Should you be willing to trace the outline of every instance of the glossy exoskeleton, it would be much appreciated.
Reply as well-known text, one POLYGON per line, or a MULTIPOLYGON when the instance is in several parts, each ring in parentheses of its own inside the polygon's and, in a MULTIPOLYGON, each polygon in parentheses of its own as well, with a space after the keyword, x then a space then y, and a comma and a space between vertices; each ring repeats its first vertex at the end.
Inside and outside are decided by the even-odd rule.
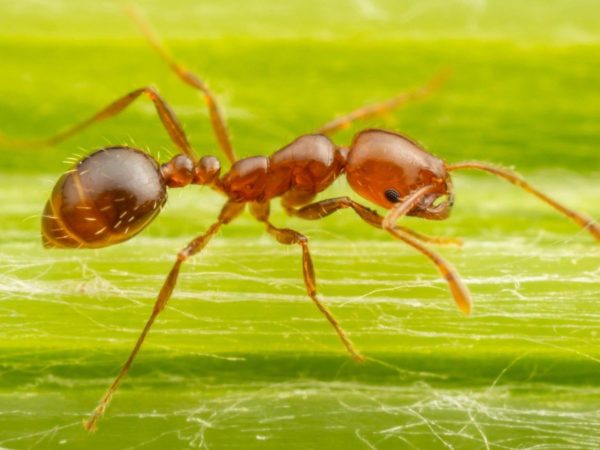
POLYGON ((269 156, 256 156, 237 160, 229 138, 225 122, 212 93, 203 81, 175 61, 160 43, 146 22, 134 10, 133 17, 154 47, 179 78, 203 94, 218 144, 232 165, 223 175, 219 161, 213 156, 197 157, 172 110, 154 88, 140 88, 118 99, 89 119, 51 138, 35 144, 55 144, 91 124, 118 114, 139 96, 147 96, 153 103, 164 126, 180 153, 162 166, 144 151, 122 146, 101 149, 86 157, 60 178, 45 208, 42 221, 43 242, 46 247, 63 248, 97 248, 120 243, 136 235, 154 219, 167 199, 167 188, 180 188, 191 184, 206 185, 225 196, 226 201, 217 220, 205 232, 189 242, 180 252, 160 291, 152 312, 131 353, 114 381, 85 425, 88 430, 93 430, 134 359, 157 316, 165 307, 174 289, 182 263, 202 249, 221 227, 235 219, 248 205, 251 214, 265 225, 266 231, 282 244, 295 244, 301 246, 303 278, 309 297, 332 325, 348 351, 357 362, 363 359, 333 315, 318 297, 314 270, 306 236, 294 230, 276 227, 269 221, 269 201, 279 197, 286 212, 301 219, 316 220, 342 209, 350 208, 369 225, 380 228, 428 257, 444 278, 459 308, 467 314, 471 309, 470 294, 457 272, 442 256, 425 244, 461 244, 459 239, 427 236, 396 223, 403 215, 441 221, 449 216, 454 200, 450 172, 463 169, 482 170, 502 178, 534 195, 568 217, 600 242, 600 226, 592 219, 564 206, 533 187, 518 175, 505 169, 478 162, 447 164, 407 137, 389 131, 370 129, 359 132, 348 146, 336 145, 328 136, 360 119, 376 116, 431 93, 444 78, 443 74, 422 87, 374 105, 366 106, 328 123, 311 134, 304 135, 269 156), (359 196, 388 211, 384 216, 348 197, 343 197, 314 201, 315 196, 325 190, 341 175, 345 175, 349 185, 359 196))
POLYGON ((74 168, 63 175, 56 185, 46 205, 42 219, 42 235, 44 246, 51 247, 98 248, 118 243, 131 238, 145 228, 156 216, 167 199, 167 190, 158 164, 151 156, 141 151, 125 147, 109 147, 93 153, 78 163, 74 168))

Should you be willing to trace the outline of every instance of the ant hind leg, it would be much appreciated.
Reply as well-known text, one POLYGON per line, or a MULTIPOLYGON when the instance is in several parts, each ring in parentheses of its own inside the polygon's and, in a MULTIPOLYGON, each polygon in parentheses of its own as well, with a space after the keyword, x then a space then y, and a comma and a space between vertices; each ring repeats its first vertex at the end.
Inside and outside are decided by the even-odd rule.
POLYGON ((204 81, 176 60, 164 45, 156 32, 145 18, 139 9, 133 6, 128 6, 127 12, 149 42, 152 47, 175 74, 185 83, 201 92, 205 99, 214 133, 218 143, 221 149, 231 163, 235 162, 237 159, 233 148, 227 127, 226 121, 217 103, 215 96, 204 81))
POLYGON ((114 101, 104 108, 89 118, 60 132, 52 137, 47 138, 21 141, 6 139, 1 135, 1 138, 6 140, 7 145, 22 148, 29 148, 39 146, 49 146, 57 144, 67 139, 95 123, 114 117, 124 110, 141 95, 146 95, 153 103, 158 115, 173 143, 185 154, 194 160, 197 159, 185 134, 174 112, 168 104, 153 87, 143 87, 130 92, 114 101))
POLYGON ((104 395, 97 406, 88 419, 84 424, 84 428, 89 431, 95 431, 97 427, 97 423, 103 415, 110 403, 113 395, 118 388, 123 378, 129 370, 146 337, 156 318, 165 308, 169 300, 176 285, 181 265, 189 258, 202 250, 219 230, 221 226, 229 223, 243 211, 244 204, 227 202, 223 208, 217 221, 211 225, 207 231, 190 242, 177 254, 177 258, 160 291, 152 311, 128 358, 120 370, 117 376, 104 395))

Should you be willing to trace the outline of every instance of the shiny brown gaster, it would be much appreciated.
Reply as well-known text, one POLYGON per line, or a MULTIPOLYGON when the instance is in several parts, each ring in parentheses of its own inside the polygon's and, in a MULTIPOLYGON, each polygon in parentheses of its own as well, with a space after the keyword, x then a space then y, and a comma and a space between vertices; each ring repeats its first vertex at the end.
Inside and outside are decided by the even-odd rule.
POLYGON ((130 13, 154 48, 179 78, 201 92, 206 100, 214 132, 219 146, 232 165, 229 171, 222 175, 219 160, 213 156, 197 157, 173 111, 154 88, 145 87, 135 90, 116 100, 88 119, 48 139, 17 143, 22 146, 58 143, 90 125, 117 115, 142 94, 151 100, 165 129, 180 153, 162 166, 145 152, 124 146, 103 148, 89 155, 59 179, 45 208, 42 220, 42 238, 45 246, 51 248, 99 248, 125 241, 143 230, 157 215, 167 199, 167 188, 178 188, 193 184, 208 186, 225 196, 227 200, 216 222, 181 250, 159 293, 152 311, 130 355, 85 425, 86 430, 94 430, 120 383, 130 368, 156 318, 166 306, 175 287, 182 264, 203 249, 222 226, 230 223, 249 205, 250 212, 278 242, 284 245, 297 245, 301 248, 303 277, 308 296, 333 327, 346 349, 357 362, 364 360, 333 314, 320 299, 307 237, 297 231, 275 226, 269 220, 269 200, 280 197, 285 210, 289 215, 308 220, 321 219, 341 209, 349 208, 368 224, 381 229, 420 252, 431 261, 446 281, 457 306, 467 315, 471 310, 471 295, 453 266, 425 243, 462 245, 460 239, 427 236, 396 223, 404 216, 414 216, 432 220, 443 220, 449 216, 454 200, 450 171, 465 169, 483 170, 505 179, 539 198, 569 218, 600 242, 600 226, 594 220, 564 206, 533 187, 517 174, 485 163, 471 162, 448 165, 413 141, 397 133, 374 129, 358 132, 349 147, 336 146, 327 135, 349 126, 353 121, 377 116, 412 100, 428 95, 446 76, 444 71, 424 86, 375 105, 360 108, 317 129, 316 134, 306 134, 269 156, 257 156, 236 160, 224 118, 212 93, 201 79, 174 60, 149 25, 136 10, 130 13), (388 211, 385 216, 347 197, 333 198, 313 202, 315 196, 326 189, 343 173, 354 191, 364 199, 388 211))

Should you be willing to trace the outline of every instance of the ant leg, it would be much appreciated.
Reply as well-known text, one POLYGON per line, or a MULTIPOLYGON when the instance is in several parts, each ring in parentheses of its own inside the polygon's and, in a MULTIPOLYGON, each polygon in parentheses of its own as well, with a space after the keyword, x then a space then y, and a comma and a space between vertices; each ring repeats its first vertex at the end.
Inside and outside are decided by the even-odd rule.
POLYGON ((600 242, 600 225, 591 218, 581 213, 575 211, 565 206, 533 187, 518 174, 509 170, 497 167, 489 164, 478 162, 465 162, 446 166, 449 171, 467 169, 481 170, 490 173, 506 180, 532 194, 544 202, 548 204, 570 219, 583 229, 589 232, 596 240, 600 242))
POLYGON ((185 154, 194 160, 197 159, 185 134, 175 114, 169 105, 159 94, 153 87, 142 87, 131 92, 113 102, 89 118, 49 138, 23 141, 8 141, 9 145, 20 147, 51 146, 63 141, 93 124, 113 117, 119 114, 135 100, 143 94, 145 95, 153 102, 160 119, 174 144, 185 154))
POLYGON ((396 204, 387 214, 382 223, 382 228, 396 238, 404 242, 429 258, 437 268, 448 284, 451 292, 457 305, 465 314, 469 314, 471 310, 471 301, 469 291, 462 281, 456 270, 436 252, 428 248, 404 231, 399 229, 395 226, 395 222, 413 208, 423 196, 427 195, 433 188, 432 186, 425 186, 411 193, 402 203, 396 204))
POLYGON ((374 211, 353 201, 347 197, 326 200, 312 204, 296 210, 285 208, 291 214, 309 220, 315 220, 326 216, 338 210, 350 207, 367 223, 377 228, 382 228, 398 239, 403 241, 428 257, 436 266, 448 283, 454 298, 458 306, 463 312, 468 314, 471 309, 471 304, 469 291, 464 285, 455 269, 436 252, 424 246, 419 241, 442 243, 453 243, 450 238, 434 238, 417 233, 412 230, 396 225, 395 222, 413 208, 423 196, 430 192, 431 186, 425 186, 407 197, 404 202, 396 205, 384 219, 374 211))
POLYGON ((403 241, 430 259, 434 264, 447 282, 456 303, 459 308, 463 313, 468 314, 471 312, 471 302, 469 290, 462 281, 460 276, 454 267, 443 258, 436 252, 426 247, 406 232, 395 227, 385 227, 384 229, 396 238, 403 241))
POLYGON ((382 115, 395 109, 411 101, 417 100, 428 96, 440 87, 450 75, 450 69, 443 69, 424 85, 412 90, 401 93, 390 99, 374 104, 364 106, 345 115, 337 118, 325 124, 317 129, 316 133, 327 135, 332 135, 337 132, 350 126, 352 122, 362 119, 366 119, 382 115))
POLYGON ((178 253, 176 261, 166 279, 159 293, 151 314, 137 340, 135 345, 128 358, 120 370, 118 375, 110 386, 89 418, 84 423, 84 428, 89 431, 95 431, 97 422, 103 415, 109 405, 113 395, 119 386, 123 378, 129 370, 148 333, 156 318, 165 307, 170 298, 176 284, 181 266, 188 258, 201 251, 219 230, 221 226, 227 224, 243 211, 244 204, 228 202, 222 209, 217 222, 211 225, 207 231, 190 242, 178 253))
POLYGON ((302 248, 303 268, 303 272, 304 282, 309 296, 313 302, 334 328, 343 344, 356 362, 363 362, 364 358, 356 349, 338 322, 326 306, 319 300, 316 285, 316 279, 312 259, 308 245, 308 238, 300 233, 290 229, 278 228, 272 225, 268 220, 269 214, 269 203, 253 203, 251 206, 251 212, 256 219, 265 224, 267 232, 272 236, 280 243, 286 245, 298 244, 302 248))
MULTIPOLYGON (((366 222, 371 225, 377 228, 382 228, 383 217, 373 210, 354 201, 348 197, 340 197, 320 201, 298 208, 289 207, 283 206, 289 215, 301 218, 307 220, 317 220, 327 216, 341 209, 350 208, 366 222)), ((458 238, 430 236, 423 234, 406 227, 396 225, 397 229, 421 241, 441 245, 451 245, 462 246, 462 240, 458 238)))
POLYGON ((170 68, 183 82, 200 91, 203 95, 207 105, 210 118, 214 133, 220 147, 231 163, 235 162, 237 158, 232 146, 225 119, 217 103, 214 95, 203 80, 176 61, 161 41, 156 32, 138 9, 133 6, 126 8, 129 15, 139 28, 150 44, 157 53, 170 68))

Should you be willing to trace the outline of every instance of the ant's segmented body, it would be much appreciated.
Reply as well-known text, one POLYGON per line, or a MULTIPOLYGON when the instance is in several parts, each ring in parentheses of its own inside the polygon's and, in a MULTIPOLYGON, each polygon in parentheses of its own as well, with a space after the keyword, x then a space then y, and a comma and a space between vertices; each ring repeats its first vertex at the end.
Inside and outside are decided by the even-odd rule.
POLYGON ((157 316, 165 307, 175 287, 181 266, 188 258, 202 250, 219 229, 233 220, 249 205, 250 212, 279 243, 301 246, 303 275, 308 295, 334 328, 349 353, 359 362, 363 359, 337 321, 317 295, 315 275, 307 238, 297 231, 277 227, 269 221, 269 201, 280 196, 286 213, 303 219, 316 220, 348 207, 368 224, 382 229, 420 252, 432 261, 446 281, 459 308, 467 314, 471 308, 470 293, 453 267, 424 243, 461 244, 459 239, 426 236, 396 223, 402 216, 415 216, 432 220, 442 220, 449 216, 454 200, 450 171, 465 169, 483 170, 503 178, 536 196, 568 217, 600 241, 600 226, 593 220, 560 204, 534 188, 515 173, 483 163, 472 162, 450 165, 434 156, 406 137, 389 131, 370 129, 359 132, 348 147, 338 146, 327 137, 355 120, 374 116, 429 93, 442 81, 440 75, 424 87, 378 104, 361 108, 318 129, 315 134, 304 135, 270 156, 257 156, 236 160, 224 120, 213 95, 204 82, 176 62, 167 52, 151 29, 136 12, 131 12, 153 46, 179 77, 204 95, 215 134, 220 147, 233 166, 222 176, 220 162, 214 156, 197 157, 171 108, 153 88, 141 88, 123 96, 89 119, 39 144, 53 144, 63 140, 91 124, 116 115, 143 94, 154 103, 160 119, 180 153, 162 166, 146 152, 123 146, 104 148, 84 158, 58 181, 45 208, 42 221, 42 236, 45 247, 64 248, 99 248, 125 241, 143 230, 156 216, 167 199, 167 188, 180 188, 191 184, 206 185, 226 196, 227 200, 219 216, 206 232, 192 240, 180 252, 160 291, 152 312, 129 357, 85 426, 89 430, 93 430, 134 359, 157 316), (314 197, 344 173, 353 191, 370 202, 390 211, 384 216, 346 196, 313 202, 314 197))

